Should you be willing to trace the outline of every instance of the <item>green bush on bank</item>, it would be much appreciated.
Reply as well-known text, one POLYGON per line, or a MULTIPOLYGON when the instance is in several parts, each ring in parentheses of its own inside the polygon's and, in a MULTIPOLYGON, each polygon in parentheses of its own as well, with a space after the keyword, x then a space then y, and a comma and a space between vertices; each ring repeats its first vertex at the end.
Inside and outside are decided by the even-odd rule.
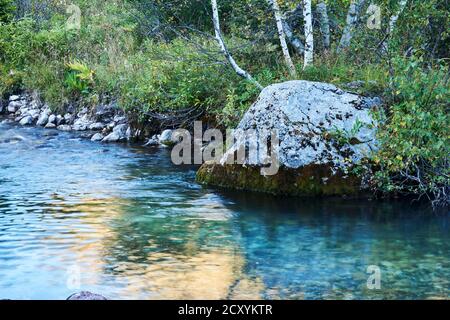
POLYGON ((374 179, 378 189, 388 192, 404 192, 428 196, 437 203, 449 205, 450 167, 450 126, 449 103, 450 99, 449 72, 448 66, 441 62, 431 67, 424 68, 422 59, 414 57, 408 59, 400 58, 394 59, 394 74, 386 96, 390 98, 390 106, 382 120, 384 124, 379 131, 380 150, 374 157, 374 161, 379 167, 375 174, 374 179))

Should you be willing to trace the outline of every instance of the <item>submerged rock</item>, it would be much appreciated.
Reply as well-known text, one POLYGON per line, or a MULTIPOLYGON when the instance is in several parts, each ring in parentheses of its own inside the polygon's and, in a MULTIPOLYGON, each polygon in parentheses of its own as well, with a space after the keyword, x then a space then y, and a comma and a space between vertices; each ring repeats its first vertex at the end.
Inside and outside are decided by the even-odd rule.
POLYGON ((58 127, 57 125, 57 130, 64 131, 71 131, 72 129, 73 128, 69 125, 59 125, 58 127))
POLYGON ((143 147, 154 146, 159 146, 160 144, 158 140, 158 137, 156 136, 154 136, 148 140, 143 146, 143 147))
POLYGON ((48 123, 45 125, 45 129, 51 129, 56 128, 56 124, 52 123, 48 122, 50 123, 48 123))
POLYGON ((95 134, 91 137, 91 141, 101 141, 105 138, 104 137, 101 133, 97 133, 95 134))
POLYGON ((94 293, 87 291, 81 291, 81 292, 73 294, 66 299, 69 300, 107 300, 107 298, 99 294, 94 293))
POLYGON ((263 176, 259 169, 265 166, 266 157, 255 155, 246 158, 242 165, 230 165, 228 161, 239 149, 254 146, 260 147, 257 135, 251 136, 242 135, 237 137, 236 142, 224 155, 219 163, 205 163, 200 169, 197 176, 199 182, 211 185, 291 195, 331 195, 354 194, 359 192, 360 182, 355 177, 351 177, 346 173, 353 165, 369 155, 372 150, 376 149, 376 124, 370 112, 372 107, 379 105, 380 100, 366 98, 342 90, 330 84, 305 81, 291 81, 272 85, 264 89, 257 100, 244 116, 237 128, 247 132, 254 130, 258 133, 275 131, 279 139, 279 145, 275 147, 280 168, 278 174, 270 176, 263 176))

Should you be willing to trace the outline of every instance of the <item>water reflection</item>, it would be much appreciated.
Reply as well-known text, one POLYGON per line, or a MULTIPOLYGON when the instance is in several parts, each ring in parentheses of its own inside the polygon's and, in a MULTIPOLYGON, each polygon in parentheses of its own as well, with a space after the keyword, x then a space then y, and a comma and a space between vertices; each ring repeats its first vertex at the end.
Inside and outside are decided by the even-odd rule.
POLYGON ((433 215, 428 211, 405 203, 277 198, 240 192, 226 192, 201 188, 194 181, 195 167, 172 167, 168 150, 151 150, 135 146, 103 145, 89 142, 71 134, 31 128, 19 128, 2 125, 0 133, 0 298, 45 298, 62 299, 81 289, 99 292, 111 298, 132 299, 248 299, 271 298, 275 299, 360 298, 449 298, 450 279, 448 213, 433 215), (382 290, 374 291, 366 289, 367 265, 379 265, 382 270, 382 290), (73 288, 70 282, 74 268, 80 271, 80 289, 73 288), (19 134, 23 139, 8 139, 19 134))

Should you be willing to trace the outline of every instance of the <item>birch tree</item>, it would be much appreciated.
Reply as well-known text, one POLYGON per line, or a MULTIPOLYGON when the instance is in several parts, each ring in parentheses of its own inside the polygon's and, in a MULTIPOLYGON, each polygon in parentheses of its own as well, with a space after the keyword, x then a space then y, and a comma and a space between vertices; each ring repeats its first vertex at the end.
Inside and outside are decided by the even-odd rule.
POLYGON ((330 45, 330 28, 328 15, 327 10, 327 6, 324 0, 319 0, 318 4, 316 9, 319 17, 319 23, 323 41, 323 44, 325 49, 329 49, 330 45))
POLYGON ((407 0, 400 0, 399 7, 398 11, 394 15, 390 17, 389 22, 388 34, 384 40, 381 45, 381 49, 383 52, 387 52, 388 48, 388 39, 392 34, 394 31, 396 23, 399 17, 403 11, 406 6, 407 2, 407 0))
POLYGON ((236 73, 240 76, 246 79, 254 84, 261 90, 263 89, 262 85, 257 81, 246 71, 239 67, 239 66, 234 59, 230 53, 225 43, 221 33, 219 16, 217 2, 216 0, 211 0, 212 9, 213 13, 213 22, 215 33, 215 38, 219 45, 221 51, 236 73))
POLYGON ((311 4, 311 0, 303 0, 303 7, 304 27, 305 41, 304 64, 303 69, 313 64, 314 41, 313 36, 312 17, 311 4))
POLYGON ((347 14, 346 21, 346 25, 343 32, 337 51, 340 52, 344 49, 347 48, 350 44, 351 39, 353 35, 354 29, 358 22, 361 9, 365 5, 366 0, 352 0, 347 14))
POLYGON ((285 61, 287 67, 291 76, 295 78, 297 76, 294 64, 293 64, 289 51, 286 41, 286 37, 283 24, 282 18, 277 0, 268 0, 269 4, 272 6, 272 10, 273 10, 276 22, 280 43, 285 61))

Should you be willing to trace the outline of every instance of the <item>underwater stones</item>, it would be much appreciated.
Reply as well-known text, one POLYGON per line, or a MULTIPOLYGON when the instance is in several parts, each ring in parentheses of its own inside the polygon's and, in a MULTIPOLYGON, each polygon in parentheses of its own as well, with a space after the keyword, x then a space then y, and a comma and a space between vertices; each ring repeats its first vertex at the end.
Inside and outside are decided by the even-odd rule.
POLYGON ((64 131, 71 131, 72 129, 73 128, 69 125, 59 125, 58 127, 57 125, 57 130, 64 131))
POLYGON ((154 146, 159 146, 160 144, 158 140, 158 136, 155 135, 147 141, 143 146, 145 147, 154 146))
POLYGON ((87 291, 81 291, 81 292, 73 294, 66 299, 69 300, 107 300, 107 298, 99 294, 94 293, 87 291))
POLYGON ((101 141, 105 138, 104 137, 101 133, 97 133, 95 134, 91 137, 91 141, 98 142, 96 141, 101 141))
POLYGON ((56 124, 50 122, 46 124, 44 128, 47 129, 52 129, 56 128, 56 124))

